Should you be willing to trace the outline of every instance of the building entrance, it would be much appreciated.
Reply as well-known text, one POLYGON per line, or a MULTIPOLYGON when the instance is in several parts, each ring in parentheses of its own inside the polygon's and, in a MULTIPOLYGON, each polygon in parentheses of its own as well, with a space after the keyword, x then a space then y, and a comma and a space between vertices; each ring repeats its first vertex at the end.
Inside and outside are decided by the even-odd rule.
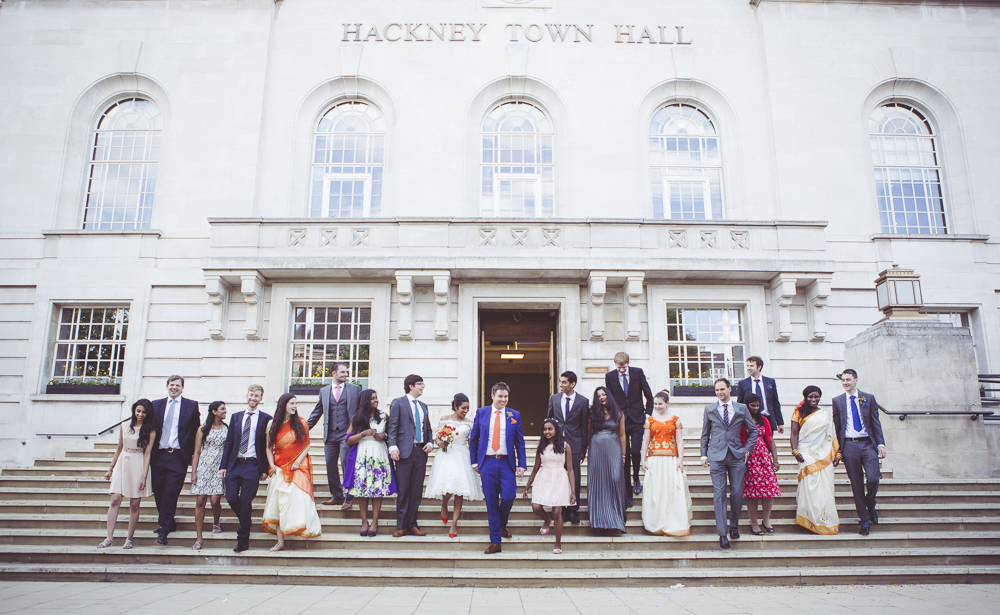
POLYGON ((511 388, 508 406, 521 412, 525 436, 539 435, 546 414, 549 395, 556 391, 557 385, 555 348, 558 310, 481 310, 480 315, 480 408, 491 404, 490 390, 496 382, 506 382, 511 388))

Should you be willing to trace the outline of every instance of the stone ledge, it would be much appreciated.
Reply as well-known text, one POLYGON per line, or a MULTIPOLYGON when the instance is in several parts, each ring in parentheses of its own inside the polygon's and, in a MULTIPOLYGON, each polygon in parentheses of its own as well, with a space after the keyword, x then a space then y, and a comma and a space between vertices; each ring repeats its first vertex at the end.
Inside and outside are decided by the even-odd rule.
POLYGON ((91 235, 112 236, 116 235, 141 236, 154 236, 159 237, 162 235, 162 231, 155 229, 50 229, 48 230, 42 230, 41 234, 46 237, 71 236, 87 236, 91 235))
POLYGON ((96 403, 125 402, 126 395, 100 395, 78 394, 36 394, 30 396, 30 401, 34 403, 70 402, 74 403, 87 402, 96 403))

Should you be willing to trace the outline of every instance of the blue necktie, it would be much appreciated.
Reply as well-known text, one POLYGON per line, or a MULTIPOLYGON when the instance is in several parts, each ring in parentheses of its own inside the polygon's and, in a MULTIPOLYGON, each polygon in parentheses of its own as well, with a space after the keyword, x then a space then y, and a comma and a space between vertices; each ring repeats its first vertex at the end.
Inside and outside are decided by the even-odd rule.
POLYGON ((419 409, 416 401, 414 398, 413 403, 414 412, 415 434, 415 443, 421 443, 422 431, 422 425, 420 420, 419 409))
POLYGON ((763 403, 763 397, 762 393, 760 389, 760 381, 761 380, 758 379, 754 380, 754 392, 757 396, 761 398, 761 399, 763 403))
POLYGON ((628 393, 628 390, 629 386, 627 374, 622 374, 623 390, 624 393, 627 397, 628 393))
POLYGON ((859 433, 863 430, 863 426, 861 420, 858 407, 857 406, 854 395, 850 396, 851 403, 853 423, 855 431, 859 433))
POLYGON ((568 415, 570 407, 570 401, 569 397, 565 397, 564 423, 568 420, 568 415))

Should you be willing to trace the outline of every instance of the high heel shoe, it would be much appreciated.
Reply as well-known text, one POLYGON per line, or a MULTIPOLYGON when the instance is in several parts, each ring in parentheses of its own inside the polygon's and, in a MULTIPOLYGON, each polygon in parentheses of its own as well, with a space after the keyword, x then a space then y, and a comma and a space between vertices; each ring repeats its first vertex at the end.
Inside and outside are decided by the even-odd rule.
POLYGON ((765 531, 761 530, 755 530, 751 527, 751 534, 757 536, 763 536, 765 531))
POLYGON ((775 533, 775 532, 774 528, 763 524, 762 523, 762 527, 767 533, 771 534, 775 533))
POLYGON ((450 520, 449 519, 447 515, 443 514, 441 514, 440 517, 441 521, 445 524, 448 524, 450 520))

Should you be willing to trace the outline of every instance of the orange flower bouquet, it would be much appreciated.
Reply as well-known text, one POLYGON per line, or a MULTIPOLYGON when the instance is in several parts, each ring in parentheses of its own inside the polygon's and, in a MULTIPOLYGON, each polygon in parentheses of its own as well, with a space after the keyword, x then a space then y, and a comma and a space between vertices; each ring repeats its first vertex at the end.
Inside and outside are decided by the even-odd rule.
POLYGON ((446 452, 448 447, 454 440, 457 429, 448 425, 444 425, 434 436, 443 443, 442 447, 442 451, 446 452))

